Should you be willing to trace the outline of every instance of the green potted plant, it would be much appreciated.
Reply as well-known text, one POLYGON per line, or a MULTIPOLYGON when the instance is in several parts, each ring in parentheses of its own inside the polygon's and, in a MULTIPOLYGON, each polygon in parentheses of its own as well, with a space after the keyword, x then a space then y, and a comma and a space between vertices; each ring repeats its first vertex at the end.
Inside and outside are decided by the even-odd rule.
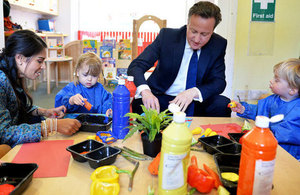
POLYGON ((170 123, 172 121, 172 117, 170 115, 167 108, 165 111, 159 113, 155 110, 150 108, 148 109, 147 110, 145 106, 141 105, 142 109, 144 113, 140 115, 136 113, 128 113, 124 116, 128 116, 128 117, 133 120, 130 121, 131 125, 127 127, 129 130, 128 134, 125 136, 124 141, 128 138, 132 136, 135 132, 139 131, 143 131, 142 136, 141 134, 143 145, 144 153, 150 156, 154 157, 160 152, 162 135, 161 134, 161 130, 165 129, 170 123), (154 151, 150 150, 154 149, 154 151))

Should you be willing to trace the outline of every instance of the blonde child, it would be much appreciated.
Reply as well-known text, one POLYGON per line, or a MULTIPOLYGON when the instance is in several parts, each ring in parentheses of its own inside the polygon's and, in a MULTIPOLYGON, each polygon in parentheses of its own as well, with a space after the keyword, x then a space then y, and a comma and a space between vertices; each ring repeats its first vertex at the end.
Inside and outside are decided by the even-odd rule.
POLYGON ((261 115, 269 117, 279 114, 283 114, 285 118, 281 121, 276 123, 270 123, 270 128, 281 146, 297 159, 300 160, 300 97, 299 99, 300 91, 300 59, 290 59, 275 65, 273 70, 274 72, 274 78, 270 82, 270 88, 274 94, 267 97, 265 99, 259 100, 257 105, 249 104, 245 102, 240 102, 242 103, 235 102, 237 106, 234 108, 232 108, 232 111, 237 112, 237 115, 244 118, 248 118, 254 120, 257 115, 261 115))
POLYGON ((66 86, 56 95, 55 100, 55 108, 63 104, 67 109, 67 113, 98 113, 105 114, 109 117, 112 113, 112 95, 106 91, 101 83, 97 82, 100 74, 102 71, 102 64, 100 58, 95 54, 90 52, 88 53, 82 54, 79 58, 75 68, 75 75, 74 82, 70 83, 66 86), (85 106, 89 103, 85 102, 88 101, 92 105, 91 108, 85 106))

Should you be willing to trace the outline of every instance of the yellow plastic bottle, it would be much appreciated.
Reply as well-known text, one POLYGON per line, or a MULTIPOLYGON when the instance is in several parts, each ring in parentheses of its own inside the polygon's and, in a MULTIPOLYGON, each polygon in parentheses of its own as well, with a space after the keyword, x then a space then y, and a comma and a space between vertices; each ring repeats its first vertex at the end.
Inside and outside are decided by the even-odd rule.
POLYGON ((185 122, 185 118, 186 114, 182 112, 176 112, 173 117, 173 121, 163 132, 162 146, 161 150, 161 154, 158 177, 159 177, 159 188, 158 195, 168 195, 170 194, 175 195, 182 195, 187 194, 187 172, 189 160, 190 151, 190 147, 192 139, 192 134, 187 126, 185 122))

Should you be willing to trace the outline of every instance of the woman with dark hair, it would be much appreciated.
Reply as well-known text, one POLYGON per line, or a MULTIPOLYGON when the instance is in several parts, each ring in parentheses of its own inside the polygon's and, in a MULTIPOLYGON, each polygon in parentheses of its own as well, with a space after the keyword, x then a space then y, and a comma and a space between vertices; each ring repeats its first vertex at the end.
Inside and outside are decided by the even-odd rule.
POLYGON ((0 54, 0 144, 6 144, 12 147, 18 144, 32 142, 37 142, 46 137, 57 132, 67 135, 71 135, 78 131, 79 127, 81 126, 80 122, 74 119, 61 119, 57 120, 57 118, 62 118, 66 109, 64 106, 58 107, 58 108, 46 109, 35 106, 32 103, 32 99, 28 93, 24 84, 25 78, 33 80, 37 78, 45 67, 46 50, 47 46, 43 39, 30 30, 21 30, 15 32, 7 39, 5 47, 0 54), (42 121, 40 120, 44 117, 48 118, 42 121))

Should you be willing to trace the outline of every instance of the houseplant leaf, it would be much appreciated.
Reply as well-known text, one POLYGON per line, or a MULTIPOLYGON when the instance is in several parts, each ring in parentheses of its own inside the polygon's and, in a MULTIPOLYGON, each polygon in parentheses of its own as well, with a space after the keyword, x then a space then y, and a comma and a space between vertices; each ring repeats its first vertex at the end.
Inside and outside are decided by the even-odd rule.
POLYGON ((155 110, 150 108, 148 109, 143 105, 141 105, 142 109, 144 113, 140 115, 136 113, 128 113, 124 116, 128 116, 131 120, 130 123, 132 124, 131 125, 125 128, 129 128, 129 132, 125 137, 123 141, 132 136, 136 131, 141 130, 145 132, 148 136, 149 141, 151 142, 155 139, 156 135, 172 121, 172 117, 168 115, 172 114, 167 112, 169 111, 168 110, 162 111, 164 112, 159 113, 155 110))

